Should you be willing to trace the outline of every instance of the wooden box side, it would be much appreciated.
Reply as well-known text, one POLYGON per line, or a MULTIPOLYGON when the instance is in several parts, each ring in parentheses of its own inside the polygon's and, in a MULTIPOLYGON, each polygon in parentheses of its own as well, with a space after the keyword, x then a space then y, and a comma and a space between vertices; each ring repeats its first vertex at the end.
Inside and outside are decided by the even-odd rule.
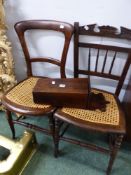
POLYGON ((46 104, 52 104, 50 105, 61 107, 61 106, 74 107, 86 108, 87 107, 88 93, 88 79, 86 78, 70 78, 68 79, 39 79, 35 86, 33 90, 33 98, 35 103, 46 104))

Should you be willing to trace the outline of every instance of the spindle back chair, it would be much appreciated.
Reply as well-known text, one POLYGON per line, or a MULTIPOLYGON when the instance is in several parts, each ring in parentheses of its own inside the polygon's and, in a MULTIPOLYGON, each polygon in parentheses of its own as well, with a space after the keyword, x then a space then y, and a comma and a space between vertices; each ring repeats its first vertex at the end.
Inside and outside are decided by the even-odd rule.
POLYGON ((74 52, 74 77, 79 77, 80 74, 101 77, 118 81, 118 85, 116 86, 115 95, 119 96, 122 87, 129 67, 130 65, 130 55, 131 49, 128 45, 128 47, 122 46, 123 45, 123 41, 121 40, 130 40, 130 33, 129 29, 122 27, 120 33, 118 33, 118 29, 114 27, 106 26, 97 26, 96 24, 92 25, 88 25, 79 27, 79 23, 75 23, 75 32, 74 45, 75 43, 74 52), (79 53, 79 48, 85 48, 89 49, 88 56, 88 64, 90 64, 92 58, 95 62, 94 70, 86 70, 84 67, 83 69, 79 68, 79 60, 80 62, 79 53), (119 42, 118 40, 114 41, 117 43, 114 45, 100 44, 81 41, 80 40, 80 36, 84 36, 84 35, 100 37, 104 37, 108 40, 107 38, 119 39, 119 42), (112 71, 114 67, 115 66, 116 66, 115 62, 119 59, 119 55, 117 55, 121 53, 125 53, 129 54, 125 62, 121 67, 121 71, 119 75, 112 71), (101 61, 100 55, 100 51, 105 51, 104 59, 100 69, 98 71, 98 62, 101 61), (91 49, 95 49, 97 52, 96 57, 91 58, 91 49), (110 51, 114 52, 112 56, 108 57, 108 54, 110 51), (106 71, 106 64, 108 64, 108 71, 106 71), (107 59, 111 59, 110 64, 107 59), (120 43, 120 46, 115 45, 120 43), (97 30, 99 31, 94 31, 97 30))
MULTIPOLYGON (((54 153, 57 158, 58 152, 59 141, 63 140, 97 151, 110 154, 110 158, 107 170, 107 175, 111 173, 113 163, 115 159, 118 150, 122 142, 123 137, 126 132, 125 122, 125 118, 124 113, 121 107, 120 101, 118 97, 121 91, 125 79, 130 66, 131 60, 131 47, 123 46, 123 41, 131 40, 131 30, 121 27, 121 30, 119 32, 115 27, 107 26, 97 26, 96 24, 90 25, 80 26, 77 21, 74 25, 74 77, 78 78, 82 75, 87 76, 89 79, 93 76, 97 77, 95 80, 99 77, 105 78, 109 80, 117 81, 115 93, 114 94, 109 92, 98 89, 93 89, 91 84, 91 93, 98 94, 100 93, 104 96, 105 100, 109 102, 106 106, 106 110, 104 112, 99 110, 89 110, 74 108, 70 108, 64 107, 56 110, 54 114, 55 122, 55 151, 54 153), (68 125, 73 125, 80 128, 84 130, 96 132, 105 133, 110 136, 110 143, 109 149, 94 145, 90 143, 83 143, 76 139, 69 138, 64 136, 64 134, 68 128, 68 125), (94 42, 94 37, 98 37, 112 40, 113 39, 118 39, 118 46, 112 44, 104 44, 101 42, 94 42), (119 55, 124 54, 125 58, 121 59, 126 61, 123 62, 119 68, 118 74, 120 75, 116 75, 117 70, 114 74, 114 67, 115 69, 117 64, 116 60, 119 59, 119 55), (60 133, 62 124, 67 124, 67 125, 62 133, 60 133), (85 48, 88 51, 85 54, 80 51, 85 48), (112 52, 113 56, 109 56, 109 52, 112 52), (83 65, 84 66, 79 66, 83 60, 83 65), (84 40, 85 41, 81 40, 83 36, 84 40), (93 60, 93 66, 91 65, 93 60), (99 64, 101 61, 101 67, 99 64), (84 38, 87 37, 87 40, 84 38), (85 61, 86 59, 87 63, 85 61)), ((90 100, 89 103, 93 103, 90 100)))

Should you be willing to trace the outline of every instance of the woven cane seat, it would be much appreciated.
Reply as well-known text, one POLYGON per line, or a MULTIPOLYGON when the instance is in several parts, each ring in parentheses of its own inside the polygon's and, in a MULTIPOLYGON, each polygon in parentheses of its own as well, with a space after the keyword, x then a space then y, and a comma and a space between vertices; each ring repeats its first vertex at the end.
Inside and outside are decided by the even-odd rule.
POLYGON ((34 103, 32 93, 34 87, 38 79, 37 77, 32 77, 30 78, 25 80, 20 83, 10 91, 9 92, 8 94, 7 92, 6 98, 10 101, 18 105, 25 107, 33 108, 44 109, 50 107, 49 105, 39 104, 34 103))
POLYGON ((119 110, 115 99, 113 95, 106 92, 102 92, 98 90, 93 90, 94 93, 101 93, 99 92, 103 93, 104 96, 107 101, 109 101, 109 104, 107 104, 106 110, 107 111, 103 112, 99 110, 94 110, 96 111, 82 109, 74 108, 65 108, 67 107, 62 108, 62 112, 63 112, 71 116, 71 117, 79 119, 84 121, 97 123, 109 125, 119 125, 119 110))

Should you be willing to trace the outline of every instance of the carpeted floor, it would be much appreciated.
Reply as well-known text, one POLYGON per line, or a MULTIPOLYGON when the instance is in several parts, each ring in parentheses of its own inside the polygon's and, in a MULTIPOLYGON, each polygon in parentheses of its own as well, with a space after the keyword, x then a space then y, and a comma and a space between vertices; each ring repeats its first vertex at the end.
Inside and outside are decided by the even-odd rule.
MULTIPOLYGON (((105 171, 107 167, 108 159, 109 161, 109 156, 108 156, 104 154, 93 152, 84 148, 71 144, 62 141, 60 144, 60 148, 61 152, 60 157, 56 159, 53 155, 53 143, 51 137, 50 137, 38 132, 36 132, 36 136, 39 146, 37 151, 26 168, 23 174, 24 175, 77 175, 75 174, 82 175, 105 175, 105 171)), ((123 143, 114 165, 112 172, 112 175, 131 175, 131 143, 123 143)), ((107 146, 107 142, 106 144, 107 139, 105 135, 88 133, 83 132, 75 128, 70 130, 68 133, 69 134, 73 137, 77 134, 81 139, 88 139, 88 140, 101 145, 107 146)), ((5 118, 5 114, 2 112, 0 112, 0 134, 5 135, 3 136, 11 137, 11 133, 6 120, 5 118)), ((40 125, 47 125, 47 120, 45 119, 36 118, 35 120, 29 119, 25 119, 34 122, 40 125)), ((25 129, 25 128, 17 125, 16 128, 17 133, 17 137, 20 137, 25 129)))

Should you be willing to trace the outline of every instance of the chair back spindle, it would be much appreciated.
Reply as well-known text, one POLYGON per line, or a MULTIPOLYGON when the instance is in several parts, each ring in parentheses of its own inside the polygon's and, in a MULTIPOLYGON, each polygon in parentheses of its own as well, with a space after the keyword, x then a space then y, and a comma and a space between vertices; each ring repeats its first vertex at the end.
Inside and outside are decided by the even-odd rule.
POLYGON ((96 24, 83 26, 79 26, 79 22, 75 22, 74 25, 74 77, 79 77, 81 73, 83 75, 94 76, 109 79, 114 80, 118 82, 116 87, 115 94, 115 95, 119 96, 121 90, 131 62, 131 47, 123 46, 123 41, 131 41, 131 30, 123 27, 121 27, 120 31, 118 34, 118 29, 114 27, 110 26, 97 26, 96 24), (87 40, 90 36, 95 36, 96 38, 98 37, 104 39, 100 41, 102 41, 105 39, 111 38, 112 40, 115 39, 115 43, 117 40, 117 45, 115 44, 103 44, 102 42, 98 44, 96 42, 94 43, 87 41, 81 41, 81 36, 87 36, 87 40), (87 69, 85 64, 81 69, 80 67, 80 63, 82 59, 82 57, 80 54, 80 48, 84 48, 88 50, 89 51, 88 56, 88 69, 87 69), (126 54, 125 58, 123 58, 124 61, 125 62, 121 64, 121 66, 117 68, 118 65, 116 65, 117 62, 120 58, 120 54, 126 54), (96 55, 95 56, 91 53, 94 49, 96 51, 96 55), (114 73, 113 71, 114 69, 118 69, 118 74, 114 73), (92 68, 91 63, 94 62, 94 68, 92 68), (99 63, 101 63, 101 71, 100 68, 99 63), (109 55, 113 52, 112 56, 109 55), (107 71, 107 67, 108 65, 108 69, 107 71), (104 51, 104 56, 103 54, 104 51))

